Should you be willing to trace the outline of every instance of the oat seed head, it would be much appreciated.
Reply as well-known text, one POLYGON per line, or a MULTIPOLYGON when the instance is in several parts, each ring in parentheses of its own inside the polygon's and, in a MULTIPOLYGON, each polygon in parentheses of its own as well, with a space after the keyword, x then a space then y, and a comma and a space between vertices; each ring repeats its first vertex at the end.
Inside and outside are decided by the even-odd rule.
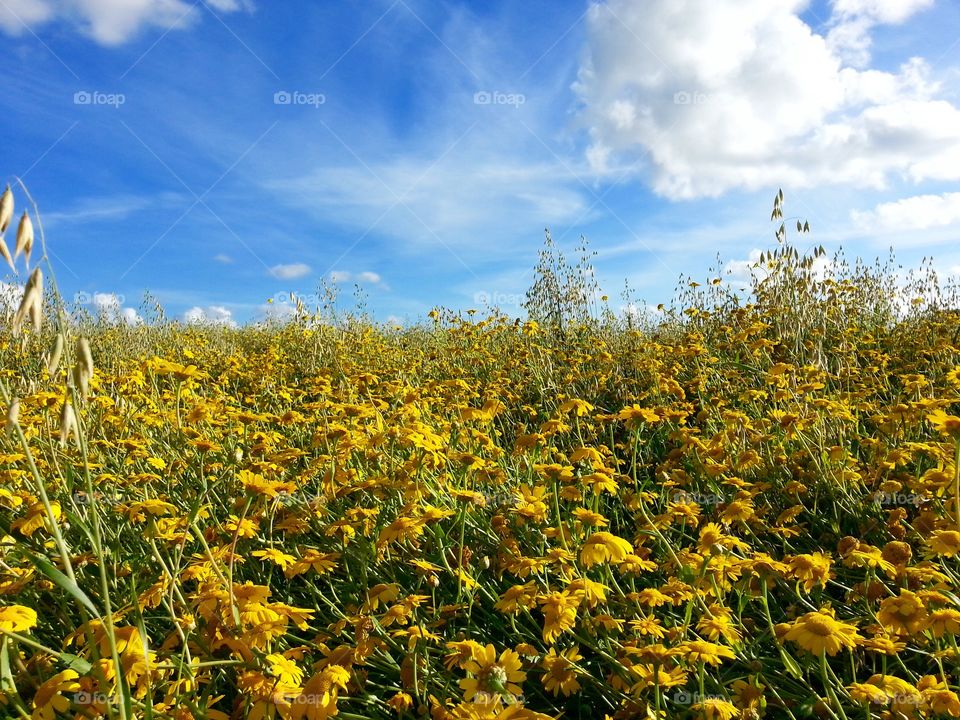
POLYGON ((15 261, 23 252, 28 267, 34 241, 34 228, 28 212, 24 211, 19 224, 16 239, 14 258, 15 261))

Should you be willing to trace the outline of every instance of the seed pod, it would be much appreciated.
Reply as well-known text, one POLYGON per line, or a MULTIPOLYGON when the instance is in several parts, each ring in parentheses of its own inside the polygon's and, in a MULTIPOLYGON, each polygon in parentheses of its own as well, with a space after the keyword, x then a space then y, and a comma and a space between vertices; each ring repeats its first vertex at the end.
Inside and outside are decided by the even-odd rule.
POLYGON ((0 199, 0 234, 5 233, 13 218, 14 210, 14 197, 8 184, 0 199))
POLYGON ((13 433, 14 426, 17 426, 19 417, 19 398, 14 397, 6 415, 5 430, 7 437, 10 437, 13 433))
POLYGON ((16 270, 13 259, 11 256, 6 244, 2 237, 0 237, 0 254, 3 258, 14 271, 16 270))
POLYGON ((29 317, 36 333, 41 330, 42 318, 43 296, 43 272, 38 266, 33 272, 27 282, 21 303, 13 318, 12 327, 14 333, 18 333, 25 320, 29 317))
POLYGON ((79 389, 82 399, 86 401, 89 394, 89 380, 90 378, 80 363, 79 361, 73 368, 73 377, 74 385, 79 389))
POLYGON ((72 435, 77 446, 79 449, 79 436, 76 416, 71 403, 69 401, 65 401, 62 409, 60 427, 60 433, 59 438, 61 447, 65 446, 72 433, 72 435))
POLYGON ((92 378, 94 371, 94 365, 91 348, 88 340, 84 337, 80 337, 77 342, 77 350, 78 362, 89 378, 92 378))
POLYGON ((24 253, 27 265, 29 266, 30 258, 34 241, 34 231, 32 223, 28 213, 24 211, 19 224, 16 240, 14 259, 18 258, 21 253, 24 253))
POLYGON ((58 333, 53 347, 51 353, 47 368, 49 376, 52 378, 56 375, 62 355, 64 344, 64 338, 62 333, 58 333))

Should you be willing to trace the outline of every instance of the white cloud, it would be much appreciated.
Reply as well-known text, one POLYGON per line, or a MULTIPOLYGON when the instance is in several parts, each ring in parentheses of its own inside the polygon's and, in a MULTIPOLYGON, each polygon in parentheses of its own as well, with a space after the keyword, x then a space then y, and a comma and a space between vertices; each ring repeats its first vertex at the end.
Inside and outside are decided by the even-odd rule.
POLYGON ((304 277, 310 274, 312 268, 308 265, 303 263, 296 263, 292 264, 282 264, 274 266, 270 269, 270 274, 279 279, 295 279, 304 277))
POLYGON ((232 264, 234 261, 232 257, 226 254, 222 253, 215 255, 213 259, 217 262, 224 264, 232 264))
POLYGON ((756 248, 751 251, 746 259, 737 259, 728 261, 723 267, 723 279, 735 287, 744 288, 750 287, 753 278, 759 278, 767 275, 759 263, 762 251, 756 248))
POLYGON ((102 320, 112 323, 125 323, 131 325, 141 324, 143 320, 134 308, 124 307, 125 297, 112 293, 101 293, 95 292, 90 298, 90 303, 96 315, 102 320))
POLYGON ((10 33, 19 35, 27 30, 30 26, 48 21, 54 13, 47 0, 6 0, 0 7, 0 28, 10 33))
POLYGON ((4 314, 14 313, 17 309, 22 299, 25 289, 24 285, 12 284, 0 281, 0 311, 4 314))
POLYGON ((378 273, 370 271, 365 271, 357 273, 346 271, 332 271, 329 275, 330 281, 334 283, 356 282, 374 285, 378 285, 382 283, 382 278, 378 273))
POLYGON ((851 211, 851 220, 863 230, 873 232, 891 232, 928 229, 934 227, 941 227, 960 223, 960 192, 937 195, 932 194, 909 197, 876 205, 871 211, 851 211))
POLYGON ((900 24, 918 12, 929 8, 934 4, 934 0, 833 0, 833 26, 827 36, 827 42, 830 48, 846 61, 858 67, 865 65, 869 62, 871 41, 869 33, 876 24, 900 24))
MULTIPOLYGON (((608 172, 620 159, 646 158, 655 192, 674 199, 716 196, 735 188, 757 189, 784 184, 802 188, 833 182, 880 189, 895 175, 915 181, 960 179, 960 109, 936 96, 940 87, 930 79, 929 65, 913 57, 896 72, 857 69, 844 59, 836 37, 829 39, 817 33, 799 17, 808 4, 805 0, 687 0, 679 13, 674 0, 608 0, 590 7, 588 53, 574 88, 583 105, 581 115, 592 137, 586 157, 598 174, 608 172)), ((878 23, 900 22, 930 3, 919 0, 837 2, 832 21, 834 33, 846 23, 860 22, 866 31, 878 23)))
MULTIPOLYGON (((761 265, 760 258, 765 252, 754 247, 746 258, 730 260, 724 264, 721 279, 733 288, 746 290, 752 287, 754 281, 760 281, 769 276, 769 270, 765 263, 761 265)), ((819 280, 824 280, 835 268, 833 259, 826 255, 822 255, 814 259, 810 268, 814 277, 819 280)))
POLYGON ((287 323, 295 318, 297 310, 297 306, 291 302, 273 302, 275 303, 264 304, 259 307, 260 315, 264 321, 272 322, 287 323))
POLYGON ((211 306, 205 307, 195 306, 186 311, 183 317, 184 321, 190 324, 213 325, 217 325, 229 327, 236 327, 237 323, 233 318, 230 310, 222 306, 211 306))
MULTIPOLYGON (((153 26, 165 29, 183 29, 195 24, 202 17, 203 11, 198 5, 187 0, 5 0, 0 5, 0 28, 11 34, 20 35, 43 24, 59 20, 79 29, 83 33, 102 45, 119 45, 132 38, 145 27, 153 26)), ((248 0, 207 0, 207 5, 220 12, 232 12, 253 7, 248 0)))
MULTIPOLYGON (((541 227, 575 221, 586 215, 590 205, 575 185, 575 170, 556 164, 531 162, 527 164, 517 160, 492 161, 487 150, 481 158, 475 150, 465 149, 463 155, 454 152, 439 161, 426 157, 407 157, 371 165, 369 169, 352 165, 324 167, 290 179, 268 182, 266 186, 287 201, 323 219, 354 228, 365 236, 374 232, 402 240, 409 249, 427 246, 454 248, 476 247, 478 237, 487 238, 489 248, 497 239, 510 238, 514 243, 518 232, 537 232, 541 227)), ((589 169, 579 168, 584 176, 589 169)))
POLYGON ((123 308, 121 312, 121 316, 124 322, 130 325, 137 325, 142 323, 143 319, 135 309, 131 308, 123 308))

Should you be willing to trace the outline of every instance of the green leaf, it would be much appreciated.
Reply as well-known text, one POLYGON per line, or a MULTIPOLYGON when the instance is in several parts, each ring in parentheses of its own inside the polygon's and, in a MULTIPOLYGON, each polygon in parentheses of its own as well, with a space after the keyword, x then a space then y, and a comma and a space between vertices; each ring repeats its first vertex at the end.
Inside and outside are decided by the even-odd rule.
POLYGON ((76 582, 68 577, 60 571, 45 557, 24 551, 43 574, 55 584, 70 595, 88 610, 96 617, 101 617, 101 614, 89 597, 79 586, 76 582))
POLYGON ((0 648, 0 690, 5 696, 16 695, 17 691, 11 669, 9 656, 10 648, 10 638, 4 634, 0 648))
POLYGON ((72 669, 82 675, 89 673, 93 667, 88 661, 81 657, 68 653, 60 653, 60 661, 64 663, 68 669, 72 669))
POLYGON ((777 642, 778 648, 787 672, 798 680, 803 680, 804 676, 803 672, 799 664, 787 651, 779 642, 777 642))

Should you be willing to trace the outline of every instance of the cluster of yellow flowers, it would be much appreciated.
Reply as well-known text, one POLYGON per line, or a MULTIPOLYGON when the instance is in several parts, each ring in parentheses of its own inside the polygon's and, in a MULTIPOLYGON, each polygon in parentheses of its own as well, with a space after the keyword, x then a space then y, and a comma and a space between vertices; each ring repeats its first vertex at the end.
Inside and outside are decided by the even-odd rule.
POLYGON ((25 718, 309 719, 429 716, 438 720, 574 717, 647 718, 960 717, 960 570, 958 313, 932 310, 901 323, 870 326, 826 292, 822 321, 786 340, 768 303, 687 313, 687 321, 652 331, 602 325, 551 332, 534 324, 433 313, 433 326, 395 332, 362 322, 339 326, 307 322, 242 330, 104 325, 86 331, 84 393, 42 355, 52 339, 26 328, 0 330, 0 391, 8 406, 0 462, 0 714, 25 718), (76 405, 70 443, 57 441, 70 399, 76 405))

